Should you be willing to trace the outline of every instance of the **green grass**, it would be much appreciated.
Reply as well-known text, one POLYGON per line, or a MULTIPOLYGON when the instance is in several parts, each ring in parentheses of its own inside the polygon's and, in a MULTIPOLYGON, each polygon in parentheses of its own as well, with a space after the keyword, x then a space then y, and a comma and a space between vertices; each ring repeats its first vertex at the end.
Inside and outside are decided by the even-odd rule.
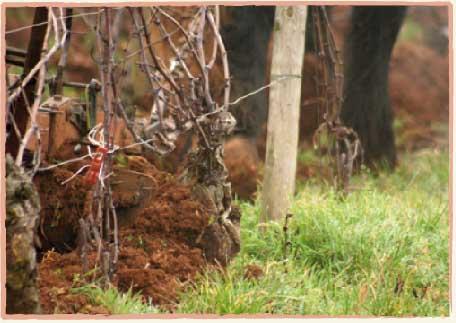
POLYGON ((93 304, 104 306, 111 314, 146 314, 159 313, 159 310, 150 303, 149 304, 143 303, 141 294, 133 294, 131 290, 126 293, 121 293, 115 288, 111 286, 107 289, 103 289, 97 284, 94 283, 75 288, 72 288, 71 293, 86 295, 93 304))
POLYGON ((448 198, 449 158, 447 152, 429 150, 405 157, 398 170, 394 174, 364 175, 353 178, 353 186, 358 188, 344 199, 328 185, 314 183, 302 184, 291 210, 294 215, 289 225, 289 240, 292 244, 285 258, 283 251, 283 232, 281 223, 268 225, 262 235, 258 230, 259 204, 241 203, 243 214, 241 225, 242 246, 240 255, 233 261, 224 275, 212 272, 201 277, 195 287, 186 291, 182 296, 177 312, 226 314, 259 313, 326 315, 437 316, 449 315, 448 198), (257 264, 265 270, 263 278, 253 281, 244 278, 246 264, 257 264))
MULTIPOLYGON (((449 156, 447 151, 424 150, 404 157, 395 173, 375 176, 365 173, 352 179, 354 191, 344 198, 326 184, 314 181, 302 182, 291 209, 293 216, 289 224, 289 247, 286 256, 283 251, 284 242, 283 223, 269 223, 261 234, 258 227, 259 203, 240 202, 242 210, 241 234, 242 242, 241 252, 231 263, 224 274, 213 271, 201 275, 193 286, 183 292, 176 312, 185 313, 246 314, 253 313, 324 315, 421 316, 449 316, 449 262, 448 255, 449 237, 448 196, 449 156), (263 269, 264 275, 256 281, 243 278, 248 264, 256 264, 263 269)), ((102 290, 93 286, 84 288, 95 303, 103 304, 114 313, 155 313, 157 309, 149 305, 141 304, 139 296, 119 294, 115 289, 102 290)), ((313 156, 301 156, 309 160, 313 156)))
POLYGON ((398 37, 400 41, 401 40, 418 42, 422 42, 424 37, 424 32, 422 27, 416 22, 411 18, 406 18, 403 27, 402 27, 398 37))

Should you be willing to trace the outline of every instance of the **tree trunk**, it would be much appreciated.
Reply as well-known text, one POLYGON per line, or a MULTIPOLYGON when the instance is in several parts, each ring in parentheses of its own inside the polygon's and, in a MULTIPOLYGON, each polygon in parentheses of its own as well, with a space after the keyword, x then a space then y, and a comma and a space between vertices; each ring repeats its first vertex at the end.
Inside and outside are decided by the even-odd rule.
POLYGON ((393 131, 392 127, 393 115, 389 100, 388 85, 388 72, 391 53, 406 12, 406 7, 385 7, 364 6, 360 7, 354 7, 352 17, 352 29, 347 36, 344 61, 345 69, 344 101, 341 113, 341 118, 346 125, 353 128, 359 135, 364 151, 364 161, 371 167, 383 163, 392 169, 396 163, 396 155, 393 131))
MULTIPOLYGON (((232 79, 231 97, 234 99, 256 90, 269 82, 268 76, 270 59, 269 46, 272 39, 271 35, 273 31, 275 6, 221 6, 221 32, 228 55, 229 62, 232 79)), ((237 123, 235 134, 251 138, 255 138, 262 134, 263 125, 266 123, 268 115, 268 89, 242 101, 237 105, 230 107, 231 113, 235 116, 237 123)), ((307 22, 306 51, 312 51, 315 47, 312 35, 312 16, 308 15, 307 22)), ((313 10, 310 5, 307 10, 313 10)))
POLYGON ((295 189, 296 164, 299 128, 299 122, 301 87, 301 74, 305 49, 305 31, 307 12, 307 6, 280 6, 276 9, 274 29, 274 39, 271 72, 271 82, 283 77, 288 77, 277 83, 270 89, 265 169, 262 199, 262 222, 269 220, 278 220, 285 216, 295 189))

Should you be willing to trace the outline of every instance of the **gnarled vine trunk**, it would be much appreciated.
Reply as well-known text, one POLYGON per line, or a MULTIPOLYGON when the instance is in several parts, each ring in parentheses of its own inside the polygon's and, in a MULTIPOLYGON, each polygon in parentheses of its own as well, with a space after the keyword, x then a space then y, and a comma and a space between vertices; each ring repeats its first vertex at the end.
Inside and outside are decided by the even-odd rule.
POLYGON ((203 250, 207 261, 225 266, 240 250, 240 220, 241 214, 239 208, 232 206, 231 184, 228 180, 228 173, 223 158, 223 143, 226 135, 232 131, 236 122, 233 116, 227 110, 217 113, 201 125, 204 132, 207 136, 206 140, 202 136, 198 137, 201 142, 205 141, 208 146, 204 144, 190 154, 187 180, 194 182, 193 194, 206 205, 211 215, 210 223, 201 234, 198 243, 203 250))
POLYGON ((39 212, 40 208, 39 197, 32 182, 30 177, 23 173, 22 169, 16 166, 10 155, 6 155, 6 258, 7 268, 6 291, 6 314, 28 314, 40 312, 39 291, 37 284, 37 267, 35 246, 37 227, 39 223, 39 212))

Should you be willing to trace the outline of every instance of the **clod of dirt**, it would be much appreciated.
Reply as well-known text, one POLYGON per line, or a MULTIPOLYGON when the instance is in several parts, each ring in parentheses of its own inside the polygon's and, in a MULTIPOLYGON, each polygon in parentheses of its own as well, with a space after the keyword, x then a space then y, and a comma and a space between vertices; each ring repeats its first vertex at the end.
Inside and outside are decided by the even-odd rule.
POLYGON ((255 264, 250 264, 246 266, 246 267, 244 275, 244 278, 250 280, 257 280, 263 277, 264 276, 264 272, 262 268, 255 264))

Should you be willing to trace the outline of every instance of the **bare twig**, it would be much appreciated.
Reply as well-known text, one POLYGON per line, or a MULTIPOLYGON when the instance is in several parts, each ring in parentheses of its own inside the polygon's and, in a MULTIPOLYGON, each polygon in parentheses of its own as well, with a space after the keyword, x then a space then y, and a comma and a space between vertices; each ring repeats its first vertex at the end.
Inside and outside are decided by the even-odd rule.
MULTIPOLYGON (((18 32, 35 27, 40 26, 42 26, 48 24, 47 20, 46 22, 38 23, 22 27, 6 31, 5 32, 6 35, 11 34, 18 32)), ((70 18, 82 18, 88 16, 94 15, 98 15, 104 10, 99 10, 95 12, 92 12, 78 14, 70 15, 62 17, 63 19, 70 18)))
POLYGON ((154 62, 155 66, 162 76, 166 79, 183 101, 184 99, 180 90, 172 77, 169 72, 165 71, 165 68, 161 66, 161 65, 154 51, 152 46, 149 32, 146 26, 146 24, 142 9, 143 8, 138 8, 138 12, 141 19, 142 24, 142 28, 141 29, 143 33, 144 37, 146 41, 148 51, 154 62))
POLYGON ((284 260, 286 260, 288 256, 288 252, 290 245, 291 247, 291 243, 289 240, 289 220, 292 218, 293 214, 289 213, 287 213, 285 217, 285 219, 283 227, 284 240, 283 245, 283 252, 284 260))
MULTIPOLYGON (((196 134, 198 148, 189 160, 188 169, 199 185, 212 185, 217 191, 214 202, 217 207, 216 213, 217 221, 228 226, 231 212, 231 190, 227 178, 227 171, 223 161, 223 144, 225 136, 234 128, 235 120, 228 111, 230 106, 273 85, 268 85, 230 103, 230 75, 227 55, 219 29, 220 17, 219 8, 203 6, 194 10, 185 22, 159 7, 152 7, 146 16, 143 8, 105 8, 80 15, 97 37, 91 55, 99 66, 100 80, 97 90, 101 91, 104 116, 102 122, 97 125, 95 119, 88 122, 87 147, 89 154, 39 168, 40 155, 35 155, 35 170, 42 172, 90 158, 89 164, 83 165, 61 184, 65 184, 79 176, 88 167, 84 181, 87 185, 93 185, 88 216, 80 222, 81 255, 85 271, 87 267, 87 249, 90 243, 97 252, 96 263, 100 262, 106 281, 110 279, 119 257, 119 233, 117 213, 112 197, 110 177, 113 173, 113 154, 139 145, 160 154, 166 154, 173 150, 179 137, 185 133, 196 134), (127 64, 137 64, 147 79, 147 85, 154 96, 149 120, 138 120, 128 115, 126 109, 127 100, 123 96, 127 64), (223 69, 223 102, 214 102, 209 73, 218 63, 223 69), (135 142, 121 147, 114 145, 114 135, 117 124, 117 118, 122 119, 135 142), (132 16, 132 26, 126 47, 119 40, 126 11, 132 16), (171 53, 170 61, 165 60, 163 53, 171 53), (157 35, 153 30, 154 26, 161 33, 157 35), (135 49, 129 48, 129 44, 138 45, 135 49), (94 146, 98 152, 91 153, 94 146), (90 15, 97 19, 89 19, 90 15)), ((22 163, 25 147, 30 137, 37 130, 36 117, 42 99, 41 94, 47 81, 59 94, 68 83, 88 92, 90 85, 75 83, 63 78, 68 52, 71 48, 69 35, 73 14, 69 8, 64 16, 63 9, 50 8, 49 15, 48 32, 55 36, 55 43, 25 74, 18 84, 9 90, 8 105, 18 97, 25 100, 24 111, 30 116, 31 127, 24 133, 9 112, 7 117, 11 122, 10 132, 22 139, 18 163, 22 163), (62 49, 55 78, 47 77, 45 72, 51 56, 62 49), (24 94, 24 88, 34 79, 38 79, 38 91, 34 101, 24 94)), ((96 107, 95 97, 91 95, 91 101, 81 106, 96 107)), ((91 118, 96 111, 91 110, 91 118)))
POLYGON ((329 138, 328 153, 335 155, 330 160, 332 167, 336 172, 334 177, 337 188, 343 190, 346 194, 349 189, 349 179, 352 174, 354 161, 362 154, 360 142, 357 134, 353 129, 345 127, 342 123, 340 116, 341 105, 343 101, 342 94, 342 84, 343 80, 342 73, 342 62, 340 58, 340 53, 336 46, 326 12, 325 7, 313 7, 312 14, 315 22, 314 31, 314 40, 317 45, 317 50, 319 57, 319 67, 317 70, 317 82, 318 80, 317 93, 318 97, 322 97, 324 101, 320 101, 320 105, 324 105, 324 121, 315 132, 314 137, 314 146, 318 148, 317 140, 319 140, 320 135, 324 130, 329 138))
MULTIPOLYGON (((214 33, 213 47, 212 52, 212 56, 210 60, 207 65, 207 69, 212 69, 215 63, 217 56, 217 51, 219 46, 219 42, 218 39, 219 33, 214 33)), ((220 26, 220 12, 219 7, 217 4, 215 7, 214 5, 215 17, 215 23, 210 21, 213 30, 219 30, 220 26)), ((214 18, 212 18, 212 13, 208 12, 208 18, 214 20, 214 18), (210 18, 209 16, 210 13, 210 18)))
POLYGON ((216 22, 215 22, 211 12, 208 12, 207 15, 209 22, 211 26, 218 46, 220 50, 222 56, 222 60, 224 76, 224 106, 227 111, 230 98, 230 91, 231 85, 230 81, 229 66, 228 62, 227 55, 220 33, 218 31, 218 27, 216 22))
POLYGON ((57 19, 54 14, 52 8, 49 11, 54 27, 54 31, 56 36, 56 40, 57 40, 55 44, 43 58, 35 65, 27 76, 25 76, 21 83, 21 85, 14 90, 12 94, 9 95, 7 101, 7 105, 10 105, 17 97, 25 87, 35 75, 41 68, 45 64, 49 61, 49 60, 58 50, 60 48, 64 45, 67 36, 67 32, 65 29, 60 40, 59 40, 58 28, 57 23, 57 19))
MULTIPOLYGON (((17 155, 16 156, 15 164, 18 166, 22 165, 23 156, 25 148, 29 142, 33 134, 39 133, 39 128, 36 122, 38 111, 45 82, 46 70, 46 66, 43 64, 40 68, 39 72, 38 87, 31 112, 28 104, 26 104, 30 117, 31 127, 25 132, 24 136, 21 140, 17 155)), ((44 43, 46 47, 47 42, 52 26, 48 24, 48 28, 46 32, 44 43)), ((49 19, 53 19, 55 22, 55 16, 52 15, 52 11, 49 11, 49 19)), ((53 28, 57 29, 56 24, 54 24, 53 28)), ((37 146, 38 152, 41 148, 37 146)), ((25 101, 27 101, 25 96, 25 101)))
MULTIPOLYGON (((156 10, 153 10, 153 14, 155 18, 155 22, 158 26, 162 35, 163 39, 167 40, 172 50, 175 55, 177 60, 184 70, 187 76, 191 81, 194 77, 190 71, 178 50, 176 45, 173 41, 171 37, 171 35, 166 29, 161 22, 158 15, 160 13, 156 10)), ((174 69, 170 67, 171 72, 174 69)))
POLYGON ((209 111, 213 111, 215 109, 213 100, 212 99, 210 91, 209 77, 208 72, 208 68, 205 62, 205 55, 203 45, 205 27, 207 12, 207 8, 203 6, 203 13, 200 18, 199 27, 197 31, 196 40, 196 47, 199 59, 199 60, 204 68, 202 72, 204 92, 205 97, 207 106, 209 107, 209 111))
POLYGON ((55 94, 62 94, 63 88, 63 73, 67 60, 67 56, 70 44, 71 35, 72 21, 72 16, 73 8, 67 8, 65 13, 69 14, 65 19, 65 29, 69 32, 64 42, 61 55, 58 63, 56 76, 55 81, 55 94))

